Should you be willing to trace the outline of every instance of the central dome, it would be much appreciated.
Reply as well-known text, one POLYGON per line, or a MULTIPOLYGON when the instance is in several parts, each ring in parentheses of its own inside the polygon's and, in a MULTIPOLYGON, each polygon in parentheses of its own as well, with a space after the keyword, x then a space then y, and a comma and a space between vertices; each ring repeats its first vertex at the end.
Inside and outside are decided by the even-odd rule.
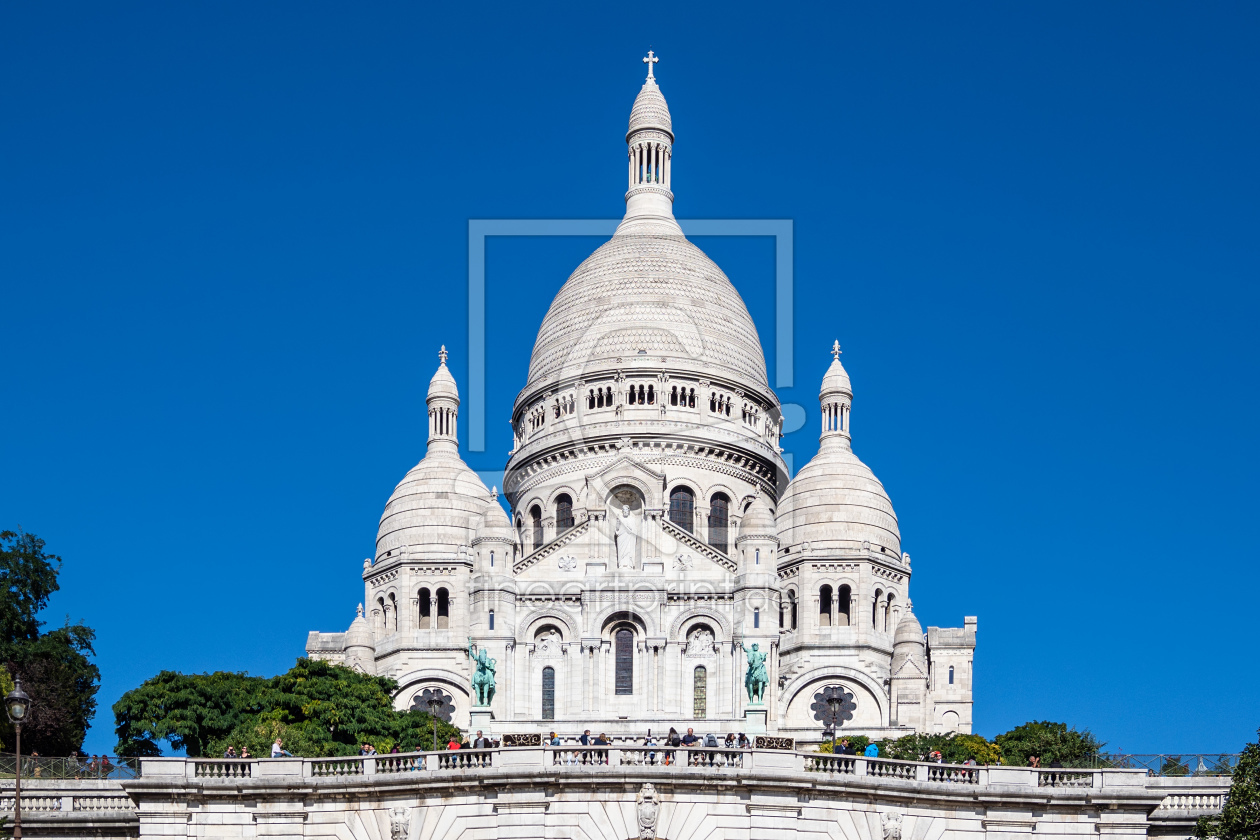
POLYGON ((600 247, 576 269, 555 297, 543 321, 532 354, 526 393, 561 377, 633 363, 636 357, 667 358, 671 369, 688 368, 739 382, 769 392, 766 365, 757 330, 741 297, 719 267, 697 247, 681 236, 647 235, 618 235, 600 247))

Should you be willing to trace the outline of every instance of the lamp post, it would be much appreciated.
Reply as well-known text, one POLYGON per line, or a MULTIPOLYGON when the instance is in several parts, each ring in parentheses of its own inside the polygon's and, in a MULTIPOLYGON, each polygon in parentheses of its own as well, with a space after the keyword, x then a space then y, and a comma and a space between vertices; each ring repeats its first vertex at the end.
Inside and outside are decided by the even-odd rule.
POLYGON ((433 750, 437 752, 436 723, 437 715, 439 710, 443 704, 443 699, 440 693, 435 692, 427 701, 431 718, 433 733, 433 750))
POLYGON ((836 694, 830 694, 826 699, 831 718, 832 750, 833 757, 835 754, 835 749, 836 733, 841 706, 843 703, 843 698, 836 694))
POLYGON ((15 689, 5 697, 5 705, 8 716, 15 728, 15 804, 13 836, 14 840, 21 840, 20 777, 21 773, 20 742, 21 724, 27 716, 29 710, 30 698, 21 688, 20 677, 15 682, 15 689))

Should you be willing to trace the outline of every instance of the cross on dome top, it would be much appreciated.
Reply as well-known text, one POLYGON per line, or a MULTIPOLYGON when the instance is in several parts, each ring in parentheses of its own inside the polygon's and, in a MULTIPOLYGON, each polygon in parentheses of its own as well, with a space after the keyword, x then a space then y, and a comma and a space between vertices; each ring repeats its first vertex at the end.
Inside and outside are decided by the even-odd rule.
POLYGON ((648 71, 647 80, 654 80, 653 65, 659 61, 659 57, 655 56, 652 50, 649 50, 648 55, 642 59, 648 66, 648 71))
POLYGON ((443 366, 446 362, 448 357, 448 354, 444 345, 442 345, 438 354, 440 362, 443 366))
POLYGON ((842 352, 838 340, 836 340, 831 351, 833 356, 833 359, 838 361, 839 357, 842 352))

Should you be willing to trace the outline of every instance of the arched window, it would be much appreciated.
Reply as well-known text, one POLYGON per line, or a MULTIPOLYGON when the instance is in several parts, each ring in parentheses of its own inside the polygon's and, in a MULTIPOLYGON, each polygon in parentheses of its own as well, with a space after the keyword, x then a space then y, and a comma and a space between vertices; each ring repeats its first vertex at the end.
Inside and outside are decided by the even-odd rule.
POLYGON ((555 670, 551 667, 544 667, 542 674, 542 720, 555 720, 555 670))
POLYGON ((571 497, 566 494, 562 494, 556 498, 556 516, 557 536, 572 528, 574 524, 573 513, 573 506, 571 497))
POLYGON ((655 404, 655 399, 654 386, 649 385, 647 389, 647 404, 651 405, 655 404))
POLYGON ((542 522, 542 510, 537 506, 533 506, 530 511, 532 548, 536 549, 542 546, 544 542, 544 538, 542 522))
POLYGON ((893 625, 893 608, 895 597, 894 593, 889 593, 884 610, 884 628, 885 632, 892 632, 896 629, 893 625))
POLYGON ((953 666, 950 666, 948 670, 948 684, 953 686, 954 682, 955 670, 953 666))
POLYGON ((639 404, 645 404, 645 389, 643 385, 638 385, 638 398, 639 404))
POLYGON ((631 385, 628 389, 627 394, 627 404, 632 405, 636 404, 637 400, 637 394, 635 386, 631 385))
POLYGON ((488 629, 492 632, 495 628, 495 614, 492 608, 488 613, 488 629))
POLYGON ((790 590, 789 593, 789 625, 791 630, 794 631, 797 629, 797 606, 795 592, 790 590))
POLYGON ((694 532, 694 495, 690 489, 685 487, 676 487, 670 494, 669 518, 671 522, 689 532, 694 532))
POLYGON ((760 548, 754 550, 754 564, 759 566, 760 560, 760 548))
POLYGON ((690 389, 688 399, 688 408, 696 408, 696 398, 694 389, 690 389))
POLYGON ((603 389, 599 389, 597 393, 597 407, 601 408, 605 406, 604 392, 603 389))
POLYGON ((631 630, 623 628, 615 631, 614 638, 615 672, 615 694, 620 695, 633 695, 633 654, 634 636, 631 630))
POLYGON ((872 608, 872 629, 878 629, 878 617, 880 605, 880 601, 883 591, 878 588, 875 593, 872 608))
POLYGON ((832 601, 832 589, 830 585, 825 585, 820 588, 819 597, 819 627, 827 627, 831 626, 832 601))
POLYGON ((449 629, 449 594, 447 589, 440 587, 437 591, 437 629, 449 629))
POLYGON ((432 627, 431 616, 431 591, 427 588, 421 588, 418 594, 419 618, 418 627, 421 629, 429 629, 432 627))
POLYGON ((707 669, 703 666, 697 666, 693 673, 693 719, 703 719, 707 717, 707 669))
POLYGON ((753 629, 760 629, 760 612, 759 608, 754 608, 753 623, 753 629))
POLYGON ((670 404, 673 406, 678 406, 678 390, 677 386, 672 386, 670 396, 670 404))
POLYGON ((717 493, 710 499, 710 512, 708 517, 709 543, 718 550, 724 553, 728 553, 728 535, 729 499, 725 494, 717 493))
POLYGON ((612 386, 605 387, 605 400, 604 405, 607 407, 611 407, 613 404, 613 399, 612 386))
POLYGON ((378 598, 378 611, 381 617, 381 627, 387 629, 388 627, 388 614, 386 608, 386 603, 384 597, 378 598))
POLYGON ((839 587, 837 594, 837 626, 850 626, 851 622, 851 604, 852 596, 850 587, 846 585, 839 587))
POLYGON ((785 604, 781 599, 778 608, 778 625, 780 630, 785 629, 785 604))
POLYGON ((387 617, 388 629, 396 631, 398 627, 397 602, 394 594, 390 592, 389 599, 387 617))
POLYGON ((490 552, 490 567, 494 569, 495 563, 495 553, 492 549, 490 552))

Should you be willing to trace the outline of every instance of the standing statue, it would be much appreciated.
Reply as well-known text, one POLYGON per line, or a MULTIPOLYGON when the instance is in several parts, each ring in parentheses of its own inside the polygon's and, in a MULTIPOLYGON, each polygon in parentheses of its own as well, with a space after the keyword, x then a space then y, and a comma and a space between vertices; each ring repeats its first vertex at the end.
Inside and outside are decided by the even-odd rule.
POLYGON ((644 783, 639 792, 636 803, 636 812, 640 831, 639 836, 641 840, 656 840, 656 829, 660 808, 659 798, 652 783, 644 783))
POLYGON ((410 809, 398 807, 400 808, 391 808, 389 812, 391 840, 408 840, 410 824, 410 809))
POLYGON ((901 816, 899 812, 895 811, 888 811, 881 814, 882 831, 884 840, 901 840, 902 834, 901 816))
POLYGON ((624 569, 633 570, 635 566, 638 535, 634 520, 629 505, 623 504, 617 522, 615 534, 616 546, 616 568, 620 570, 624 569))
POLYGON ((745 685, 750 704, 759 705, 764 704, 764 693, 769 681, 766 665, 768 654, 759 652, 759 644, 753 643, 751 651, 741 643, 741 647, 747 658, 747 669, 745 681, 745 685))
POLYGON ((472 686, 475 699, 474 706, 485 707, 490 705, 495 692, 495 682, 496 660, 488 657, 485 649, 476 649, 470 636, 468 655, 474 659, 476 670, 472 678, 472 686))

